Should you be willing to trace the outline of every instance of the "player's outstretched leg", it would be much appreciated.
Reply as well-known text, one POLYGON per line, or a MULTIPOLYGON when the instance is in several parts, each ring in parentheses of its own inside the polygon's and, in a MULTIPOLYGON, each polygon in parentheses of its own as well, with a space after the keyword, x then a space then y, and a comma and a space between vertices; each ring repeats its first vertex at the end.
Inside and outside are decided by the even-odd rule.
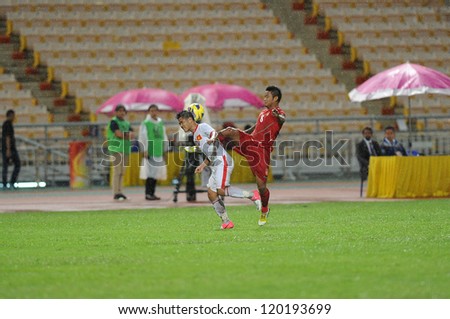
POLYGON ((256 207, 258 211, 261 211, 262 207, 262 203, 260 195, 258 190, 254 190, 253 193, 253 195, 251 199, 252 201, 256 207))
POLYGON ((256 207, 258 211, 260 211, 262 206, 261 202, 261 198, 259 193, 258 190, 250 191, 246 191, 234 186, 230 186, 226 188, 226 193, 225 191, 226 196, 228 196, 236 198, 247 198, 251 200, 254 204, 256 207))

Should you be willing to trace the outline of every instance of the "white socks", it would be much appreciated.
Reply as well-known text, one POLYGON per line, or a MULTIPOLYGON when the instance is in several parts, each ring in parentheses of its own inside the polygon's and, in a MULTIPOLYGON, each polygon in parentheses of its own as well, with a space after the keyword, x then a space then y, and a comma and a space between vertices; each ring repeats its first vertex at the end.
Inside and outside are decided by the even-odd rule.
POLYGON ((248 191, 243 190, 237 187, 230 186, 226 188, 226 192, 227 196, 233 197, 236 198, 247 198, 251 199, 253 197, 253 193, 248 191))
POLYGON ((229 218, 227 214, 225 206, 223 202, 219 197, 215 202, 212 203, 213 207, 217 214, 222 220, 225 223, 229 222, 229 218))

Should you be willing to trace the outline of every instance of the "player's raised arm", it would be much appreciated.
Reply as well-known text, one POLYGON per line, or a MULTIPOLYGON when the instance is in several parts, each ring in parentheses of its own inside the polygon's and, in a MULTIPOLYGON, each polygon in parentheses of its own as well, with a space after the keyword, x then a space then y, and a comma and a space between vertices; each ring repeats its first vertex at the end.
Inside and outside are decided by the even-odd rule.
POLYGON ((278 108, 274 108, 272 111, 272 113, 276 118, 277 116, 278 121, 280 125, 283 125, 286 119, 285 115, 279 112, 278 108))
POLYGON ((256 124, 252 126, 247 129, 244 130, 244 132, 250 134, 254 131, 256 124))

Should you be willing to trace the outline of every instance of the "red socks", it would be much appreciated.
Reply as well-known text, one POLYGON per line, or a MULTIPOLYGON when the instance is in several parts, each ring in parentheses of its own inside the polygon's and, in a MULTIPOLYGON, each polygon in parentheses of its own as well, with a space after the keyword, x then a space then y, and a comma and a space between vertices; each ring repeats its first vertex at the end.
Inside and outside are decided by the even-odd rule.
POLYGON ((268 205, 270 196, 270 192, 268 188, 266 188, 266 191, 264 193, 260 194, 261 198, 262 206, 261 212, 266 214, 269 209, 268 210, 268 205))

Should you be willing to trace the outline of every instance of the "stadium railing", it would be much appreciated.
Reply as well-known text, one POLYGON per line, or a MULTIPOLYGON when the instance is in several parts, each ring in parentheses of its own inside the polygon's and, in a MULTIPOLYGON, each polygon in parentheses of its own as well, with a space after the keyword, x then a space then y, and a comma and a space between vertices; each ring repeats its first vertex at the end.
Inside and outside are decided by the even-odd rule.
MULTIPOLYGON (((401 116, 372 116, 356 117, 320 117, 299 119, 288 121, 278 137, 272 156, 273 173, 277 178, 298 179, 328 174, 339 176, 357 176, 359 168, 355 153, 355 144, 361 140, 361 129, 367 125, 375 129, 375 137, 379 142, 383 137, 382 124, 405 118, 401 116), (344 142, 342 148, 332 151, 333 147, 340 141, 344 142)), ((69 159, 69 147, 71 142, 85 142, 91 145, 87 157, 92 185, 108 185, 109 167, 99 165, 105 157, 105 138, 104 131, 108 122, 104 121, 96 123, 84 122, 49 124, 16 124, 17 145, 22 162, 23 171, 18 180, 43 181, 49 186, 68 186, 70 181, 69 159), (68 136, 64 137, 51 133, 58 131, 78 131, 83 132, 80 138, 68 136), (38 131, 42 132, 31 137, 27 134, 38 131)), ((433 115, 412 115, 413 124, 422 122, 424 126, 419 130, 413 129, 411 141, 413 150, 424 155, 439 155, 450 154, 450 137, 448 133, 450 126, 450 114, 445 117, 433 115)), ((167 114, 168 133, 170 137, 178 131, 178 125, 174 119, 170 120, 170 114, 167 114)), ((403 145, 408 146, 408 131, 399 131, 396 136, 403 145)), ((242 128, 251 122, 247 119, 232 119, 235 125, 242 128)), ((224 119, 215 117, 212 123, 217 129, 221 128, 224 119)), ((137 130, 142 119, 137 116, 131 125, 137 130)))

